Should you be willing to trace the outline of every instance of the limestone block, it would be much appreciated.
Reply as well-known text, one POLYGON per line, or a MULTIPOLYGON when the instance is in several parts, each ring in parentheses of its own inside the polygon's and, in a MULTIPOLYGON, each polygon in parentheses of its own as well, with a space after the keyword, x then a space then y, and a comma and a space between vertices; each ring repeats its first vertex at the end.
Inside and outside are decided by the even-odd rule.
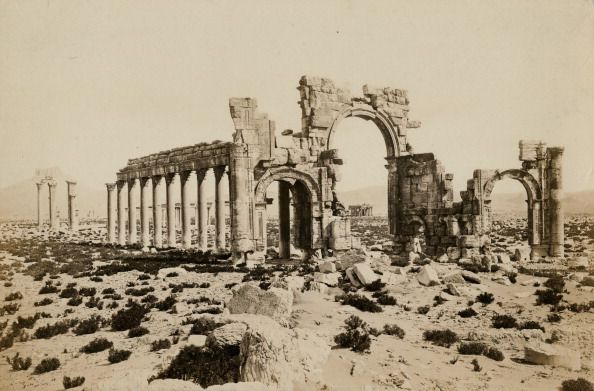
POLYGON ((361 282, 359 280, 354 272, 352 267, 347 269, 346 269, 345 273, 350 282, 353 286, 358 287, 362 286, 361 282))
POLYGON ((361 249, 362 245, 361 244, 361 239, 358 237, 351 236, 351 248, 354 249, 361 249))
POLYGON ((480 255, 480 251, 479 248, 462 248, 461 251, 461 258, 471 258, 472 256, 476 256, 480 255))
POLYGON ((518 247, 520 248, 516 248, 514 256, 516 262, 526 262, 530 261, 530 253, 531 251, 529 247, 518 247))
POLYGON ((421 269, 417 275, 417 279, 420 284, 427 286, 439 285, 440 283, 439 278, 436 271, 429 265, 424 265, 421 269))
POLYGON ((289 291, 277 288, 271 288, 265 291, 255 286, 248 284, 244 284, 233 291, 233 296, 228 302, 226 306, 229 310, 231 314, 241 314, 245 313, 250 314, 264 315, 272 318, 282 324, 287 324, 290 315, 292 310, 293 295, 289 291))
POLYGON ((325 284, 321 282, 313 281, 309 284, 309 291, 315 292, 319 292, 319 293, 324 295, 328 293, 328 285, 325 284))
POLYGON ((206 340, 206 335, 189 335, 188 337, 187 344, 189 345, 202 346, 205 344, 206 340))
POLYGON ((499 263, 503 264, 507 264, 511 263, 511 259, 509 255, 506 253, 499 253, 498 255, 497 253, 498 261, 499 263))
POLYGON ((437 262, 442 263, 448 263, 450 259, 449 258, 447 254, 443 254, 437 258, 437 262))
POLYGON ((325 273, 315 272, 314 275, 314 281, 317 282, 323 283, 329 286, 337 286, 339 280, 340 274, 335 272, 336 273, 325 273))
POLYGON ((589 266, 589 261, 588 257, 582 256, 576 256, 571 258, 567 261, 567 265, 569 268, 576 269, 588 268, 589 266))
POLYGON ((448 283, 447 286, 447 290, 451 296, 461 296, 460 292, 453 283, 448 283))
POLYGON ((460 235, 458 239, 458 246, 464 248, 476 248, 480 247, 480 241, 478 237, 474 235, 460 235))
POLYGON ((367 263, 358 263, 353 266, 353 270, 356 275, 363 285, 368 285, 381 277, 374 273, 371 268, 367 263))
POLYGON ((479 276, 475 273, 465 270, 461 271, 461 274, 464 279, 465 280, 472 283, 480 284, 481 282, 481 280, 479 276))
POLYGON ((459 259, 461 256, 461 250, 457 247, 448 247, 446 251, 448 257, 451 261, 455 261, 459 259))
POLYGON ((402 274, 398 274, 387 271, 384 271, 381 277, 381 282, 386 284, 389 285, 395 285, 400 284, 406 281, 406 276, 402 274))
POLYGON ((456 272, 440 277, 443 282, 443 283, 454 284, 465 284, 467 280, 465 280, 460 272, 456 272))
POLYGON ((548 344, 541 342, 531 342, 526 345, 524 351, 526 361, 534 364, 545 365, 550 365, 556 367, 563 367, 572 370, 577 371, 581 369, 581 362, 580 353, 559 345, 548 344))
POLYGON ((321 273, 335 273, 337 269, 335 263, 334 263, 330 261, 322 261, 322 262, 318 264, 319 269, 321 273))

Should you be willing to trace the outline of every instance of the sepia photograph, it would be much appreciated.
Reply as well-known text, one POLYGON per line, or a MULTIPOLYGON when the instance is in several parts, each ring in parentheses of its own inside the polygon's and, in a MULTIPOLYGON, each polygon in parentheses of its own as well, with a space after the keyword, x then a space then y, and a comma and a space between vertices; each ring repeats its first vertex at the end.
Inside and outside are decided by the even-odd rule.
POLYGON ((393 391, 594 391, 594 0, 220 0, 0 0, 0 391, 393 391))

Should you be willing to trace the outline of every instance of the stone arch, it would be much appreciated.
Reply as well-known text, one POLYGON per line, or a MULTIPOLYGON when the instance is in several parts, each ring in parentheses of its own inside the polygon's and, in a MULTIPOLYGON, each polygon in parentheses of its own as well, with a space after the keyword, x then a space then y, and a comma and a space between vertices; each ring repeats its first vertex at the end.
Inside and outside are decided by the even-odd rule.
POLYGON ((519 169, 512 169, 503 171, 496 171, 494 175, 487 180, 484 185, 482 190, 483 208, 482 214, 489 216, 488 221, 491 221, 491 194, 496 183, 503 179, 511 179, 519 181, 526 190, 527 198, 527 220, 528 242, 532 247, 542 244, 543 236, 542 227, 544 226, 542 204, 542 189, 540 184, 529 172, 519 169))
POLYGON ((388 114, 384 113, 381 109, 375 109, 369 105, 357 105, 348 106, 343 109, 334 120, 328 129, 328 133, 326 145, 326 149, 332 149, 333 142, 336 130, 340 122, 344 119, 350 117, 356 117, 373 121, 380 131, 386 145, 386 159, 390 159, 399 156, 401 150, 398 135, 398 126, 393 123, 388 114))
POLYGON ((309 194, 312 204, 315 204, 321 200, 321 192, 320 187, 314 178, 308 173, 288 167, 282 167, 268 170, 258 181, 255 187, 255 203, 258 204, 265 203, 265 198, 266 190, 272 182, 282 180, 288 180, 292 183, 295 181, 299 181, 305 185, 305 187, 309 194))
POLYGON ((497 182, 503 179, 513 179, 519 181, 524 187, 527 193, 529 202, 536 200, 540 200, 542 192, 539 183, 529 172, 519 169, 511 169, 500 172, 498 170, 493 176, 486 181, 483 190, 483 198, 486 200, 490 200, 491 194, 496 182, 497 182))

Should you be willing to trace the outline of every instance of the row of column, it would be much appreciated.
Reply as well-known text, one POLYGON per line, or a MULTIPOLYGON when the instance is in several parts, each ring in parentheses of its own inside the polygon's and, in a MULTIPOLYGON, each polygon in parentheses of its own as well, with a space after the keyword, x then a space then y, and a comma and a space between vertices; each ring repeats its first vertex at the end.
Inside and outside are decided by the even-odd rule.
MULTIPOLYGON (((163 240, 161 207, 162 203, 160 190, 164 181, 166 185, 166 241, 168 247, 176 247, 175 186, 179 183, 181 187, 181 222, 182 227, 181 244, 183 248, 190 248, 192 239, 191 232, 191 214, 193 210, 190 204, 190 191, 189 180, 194 173, 197 177, 198 235, 198 248, 205 252, 208 246, 207 241, 207 207, 204 178, 208 169, 203 169, 137 179, 106 184, 108 200, 108 226, 107 240, 111 243, 117 243, 121 245, 141 243, 145 247, 150 246, 151 242, 149 214, 149 191, 148 182, 152 181, 152 200, 153 228, 152 243, 154 247, 164 248, 163 240), (140 238, 137 237, 136 217, 136 201, 134 197, 134 190, 140 185, 140 238), (128 210, 128 235, 126 238, 126 206, 128 210), (124 189, 127 184, 127 196, 124 189)), ((213 167, 215 176, 215 198, 216 232, 215 245, 217 250, 224 250, 226 245, 225 240, 225 202, 223 198, 223 183, 222 179, 226 166, 213 167)))
MULTIPOLYGON (((59 220, 57 214, 57 199, 56 195, 57 181, 50 179, 46 179, 36 183, 37 189, 37 224, 39 229, 41 229, 43 225, 43 221, 41 211, 41 192, 44 185, 47 184, 49 191, 49 207, 50 229, 57 230, 59 227, 59 220)), ((69 228, 74 231, 78 230, 78 218, 76 214, 75 204, 76 194, 76 182, 72 181, 66 181, 68 194, 68 220, 69 228)))

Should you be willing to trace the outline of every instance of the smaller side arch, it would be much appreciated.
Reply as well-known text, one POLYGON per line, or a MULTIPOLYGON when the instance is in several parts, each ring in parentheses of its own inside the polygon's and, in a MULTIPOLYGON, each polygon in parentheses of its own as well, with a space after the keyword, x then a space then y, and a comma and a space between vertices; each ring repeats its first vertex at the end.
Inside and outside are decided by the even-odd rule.
POLYGON ((318 203, 321 198, 321 192, 320 187, 313 177, 309 174, 305 172, 288 167, 281 167, 268 170, 258 181, 255 188, 255 204, 265 203, 265 197, 266 191, 270 184, 275 181, 288 179, 292 181, 296 180, 302 182, 310 195, 312 204, 318 203))
POLYGON ((529 203, 535 200, 539 200, 543 197, 541 195, 542 193, 541 188, 538 182, 529 172, 518 169, 512 169, 499 172, 498 170, 493 176, 486 181, 483 187, 483 198, 486 200, 490 200, 491 194, 497 181, 508 178, 519 181, 524 187, 527 193, 529 203))

